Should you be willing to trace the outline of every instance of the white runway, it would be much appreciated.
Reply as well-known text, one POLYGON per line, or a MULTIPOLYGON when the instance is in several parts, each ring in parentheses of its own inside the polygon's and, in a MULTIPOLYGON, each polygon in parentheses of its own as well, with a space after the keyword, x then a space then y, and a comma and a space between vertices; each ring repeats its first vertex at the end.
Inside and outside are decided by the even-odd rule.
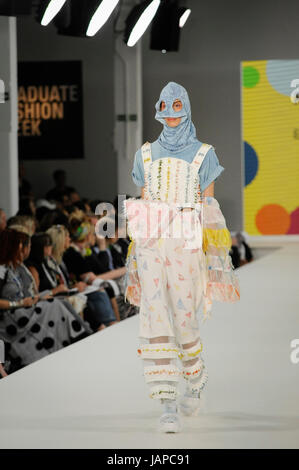
POLYGON ((209 375, 205 408, 200 416, 195 418, 183 418, 183 433, 172 435, 157 434, 155 427, 160 414, 160 404, 148 399, 148 390, 142 375, 142 364, 136 353, 137 345, 138 316, 126 320, 27 367, 0 382, 0 448, 84 448, 133 449, 141 448, 162 449, 179 448, 299 448, 299 364, 291 363, 291 341, 299 337, 299 244, 291 244, 238 269, 241 291, 241 301, 234 305, 215 304, 212 319, 202 326, 202 338, 209 375))

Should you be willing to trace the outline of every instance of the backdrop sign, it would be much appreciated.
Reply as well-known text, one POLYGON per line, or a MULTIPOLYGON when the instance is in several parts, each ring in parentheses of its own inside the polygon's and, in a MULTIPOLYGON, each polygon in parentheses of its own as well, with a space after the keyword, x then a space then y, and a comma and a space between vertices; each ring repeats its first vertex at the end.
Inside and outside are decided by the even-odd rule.
POLYGON ((242 62, 242 93, 244 164, 245 169, 244 188, 244 227, 246 232, 251 235, 290 235, 299 234, 299 86, 299 60, 260 60, 242 62))
POLYGON ((84 158, 82 102, 82 69, 80 61, 49 61, 45 62, 19 62, 18 67, 18 114, 19 126, 18 130, 19 142, 19 155, 21 159, 73 159, 84 158))

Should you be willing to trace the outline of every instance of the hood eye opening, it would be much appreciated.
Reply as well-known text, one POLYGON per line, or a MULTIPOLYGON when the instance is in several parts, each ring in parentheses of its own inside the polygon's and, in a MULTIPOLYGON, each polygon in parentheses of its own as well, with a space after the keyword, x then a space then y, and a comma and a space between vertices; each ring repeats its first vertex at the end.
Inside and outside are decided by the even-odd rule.
POLYGON ((178 112, 182 110, 183 106, 182 101, 179 99, 175 99, 173 102, 172 107, 174 111, 178 112))
POLYGON ((166 108, 166 104, 162 99, 161 103, 160 101, 159 110, 162 111, 166 108))

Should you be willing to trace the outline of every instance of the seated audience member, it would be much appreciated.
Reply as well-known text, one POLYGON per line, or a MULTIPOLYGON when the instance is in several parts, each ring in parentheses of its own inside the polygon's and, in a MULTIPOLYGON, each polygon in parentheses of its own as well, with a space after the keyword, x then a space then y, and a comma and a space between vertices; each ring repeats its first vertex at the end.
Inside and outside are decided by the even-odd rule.
MULTIPOLYGON (((124 213, 124 209, 122 205, 122 199, 119 203, 118 201, 118 197, 116 197, 113 202, 114 208, 115 208, 116 216, 120 222, 118 229, 118 240, 116 243, 120 246, 122 254, 126 259, 127 256, 128 248, 130 244, 130 238, 127 232, 127 222, 126 217, 124 213), (120 207, 118 207, 118 204, 120 204, 120 207)), ((125 197, 126 200, 133 197, 127 194, 125 197)))
POLYGON ((66 172, 63 170, 59 169, 54 171, 53 176, 53 177, 55 184, 54 188, 51 189, 46 195, 46 199, 51 200, 59 201, 60 200, 63 193, 68 195, 71 191, 74 191, 74 189, 70 187, 66 186, 66 172))
POLYGON ((35 214, 38 221, 40 223, 44 216, 50 212, 55 210, 56 208, 56 203, 52 203, 48 201, 45 199, 38 199, 36 202, 36 214, 35 214))
MULTIPOLYGON (((114 263, 116 267, 120 267, 125 265, 125 261, 127 256, 128 248, 130 243, 130 239, 127 233, 126 228, 126 218, 122 212, 119 213, 117 209, 117 198, 113 201, 114 211, 111 215, 105 215, 101 216, 95 214, 96 208, 101 201, 91 201, 90 206, 92 210, 88 215, 89 222, 96 227, 98 221, 105 217, 109 219, 110 223, 114 220, 116 235, 115 240, 109 242, 121 256, 122 261, 117 261, 118 255, 115 255, 114 263)), ((101 243, 98 238, 97 244, 101 243)))
POLYGON ((31 216, 35 217, 36 213, 36 209, 33 197, 31 196, 23 196, 20 200, 19 205, 19 209, 17 213, 17 216, 21 215, 26 216, 31 216))
POLYGON ((93 217, 94 215, 98 218, 100 218, 104 216, 113 216, 115 211, 112 203, 108 201, 96 200, 89 201, 90 213, 89 215, 93 217), (107 204, 108 202, 108 210, 106 209, 105 208, 107 204), (104 207, 101 207, 102 204, 104 204, 104 207))
MULTIPOLYGON (((90 284, 95 284, 95 281, 111 280, 123 275, 123 270, 115 270, 113 274, 103 272, 103 275, 99 276, 101 270, 97 256, 92 253, 89 240, 91 236, 91 225, 83 220, 72 217, 70 219, 70 233, 72 241, 69 247, 63 255, 63 259, 68 270, 71 276, 77 280, 82 280, 90 284)), ((118 320, 120 319, 113 289, 105 283, 103 283, 104 289, 109 296, 114 311, 113 315, 118 320)))
POLYGON ((251 249, 246 241, 246 234, 241 232, 231 232, 232 240, 232 246, 230 252, 231 257, 233 266, 237 268, 253 260, 253 255, 251 249))
POLYGON ((95 238, 95 243, 93 247, 94 252, 97 253, 98 257, 104 264, 104 269, 111 270, 125 266, 127 253, 129 242, 125 242, 122 246, 120 243, 119 232, 122 233, 123 232, 122 227, 118 227, 118 217, 105 217, 106 223, 103 222, 103 230, 109 232, 107 225, 109 223, 111 230, 115 233, 110 238, 107 234, 105 237, 97 236, 95 238))
POLYGON ((41 292, 50 289, 53 295, 63 292, 68 292, 68 287, 60 282, 57 275, 48 264, 48 259, 50 258, 52 249, 52 241, 49 234, 41 232, 32 236, 31 243, 31 248, 30 255, 26 262, 26 265, 32 274, 38 289, 41 292))
POLYGON ((62 303, 57 299, 40 299, 36 292, 36 287, 33 279, 23 262, 30 252, 30 236, 26 233, 11 229, 7 229, 0 233, 0 336, 4 341, 14 364, 15 370, 31 363, 45 356, 66 346, 80 338, 89 334, 62 303))
MULTIPOLYGON (((65 285, 69 288, 73 288, 78 289, 79 293, 68 297, 69 303, 70 301, 77 312, 80 308, 80 312, 87 302, 87 306, 84 310, 83 315, 88 322, 90 317, 93 325, 93 303, 102 306, 102 296, 100 292, 95 292, 92 294, 82 294, 83 291, 87 288, 87 284, 81 281, 73 283, 71 283, 69 274, 66 266, 62 258, 64 252, 66 251, 70 244, 70 239, 68 229, 61 225, 56 225, 47 230, 47 234, 51 237, 52 243, 52 253, 50 258, 48 258, 48 265, 64 285, 65 285), (90 304, 89 299, 90 295, 92 295, 94 302, 90 304), (82 303, 82 298, 84 298, 84 306, 82 303)), ((98 325, 97 323, 96 328, 98 330, 105 328, 105 324, 98 325)), ((102 318, 101 309, 97 317, 102 318)))
POLYGON ((92 214, 91 211, 90 207, 87 201, 81 200, 74 203, 73 204, 74 206, 82 211, 88 216, 92 214))
POLYGON ((46 233, 50 236, 52 243, 52 249, 51 258, 49 262, 50 267, 55 271, 65 285, 70 288, 76 288, 80 292, 84 291, 88 285, 82 281, 75 283, 71 283, 67 268, 63 260, 63 253, 69 248, 70 242, 70 238, 69 233, 66 227, 62 225, 54 225, 48 229, 46 233))
POLYGON ((64 260, 68 267, 69 271, 74 273, 82 278, 82 271, 87 269, 88 272, 92 273, 91 277, 93 281, 98 275, 101 279, 110 280, 117 279, 124 275, 126 271, 124 267, 117 269, 109 270, 108 263, 109 258, 106 250, 100 250, 97 256, 91 248, 95 242, 95 237, 92 226, 82 218, 78 219, 76 215, 74 217, 70 217, 70 234, 73 241, 64 256, 64 260))
POLYGON ((0 232, 4 230, 5 230, 7 224, 6 219, 6 215, 3 209, 0 208, 0 232))
POLYGON ((80 195, 78 193, 75 189, 71 189, 68 193, 71 204, 73 204, 77 202, 81 201, 80 195))
POLYGON ((67 227, 68 225, 68 216, 64 213, 58 209, 54 210, 52 210, 45 213, 41 220, 39 222, 39 229, 42 233, 43 232, 47 231, 51 226, 56 225, 63 225, 67 227))
POLYGON ((238 241, 240 254, 240 258, 241 266, 253 260, 253 256, 252 251, 247 242, 247 234, 244 232, 239 232, 235 235, 238 241))
POLYGON ((95 200, 91 200, 89 204, 92 214, 95 214, 96 213, 96 209, 98 205, 102 202, 104 202, 104 201, 97 199, 95 200))
MULTIPOLYGON (((106 236, 104 237, 99 234, 97 229, 97 235, 94 239, 94 243, 92 245, 92 251, 97 254, 98 258, 101 263, 103 270, 113 272, 118 268, 126 270, 125 264, 129 241, 127 244, 124 238, 122 244, 118 243, 120 242, 118 235, 123 233, 123 228, 118 226, 117 218, 105 217, 107 222, 103 224, 103 229, 109 232, 113 232, 110 237, 106 236), (110 224, 110 229, 108 230, 107 223, 110 224)), ((117 301, 121 319, 131 316, 139 312, 139 308, 125 301, 124 295, 125 293, 125 289, 124 282, 125 278, 124 275, 119 278, 116 281, 118 285, 120 293, 117 297, 117 301)))
POLYGON ((231 236, 232 244, 232 245, 229 253, 231 257, 232 263, 235 269, 239 267, 240 267, 240 256, 237 239, 234 235, 231 236))
POLYGON ((24 196, 33 196, 31 184, 24 178, 25 174, 25 170, 23 162, 20 161, 19 164, 19 198, 21 198, 24 196))
POLYGON ((55 201, 58 209, 60 209, 63 213, 68 214, 68 210, 70 206, 72 206, 71 200, 70 200, 68 191, 67 190, 63 190, 57 197, 55 201))
POLYGON ((35 233, 37 226, 37 221, 34 216, 26 215, 20 215, 9 218, 7 222, 7 226, 9 229, 12 225, 16 225, 24 227, 27 231, 30 237, 35 233))
MULTIPOLYGON (((72 297, 63 298, 63 294, 67 295, 69 290, 67 285, 64 284, 59 272, 56 271, 51 264, 52 260, 52 241, 50 236, 46 233, 36 233, 31 239, 31 249, 30 254, 25 263, 29 270, 35 282, 38 292, 49 291, 50 295, 62 294, 62 295, 59 299, 72 314, 76 320, 82 323, 82 320, 80 314, 86 303, 86 299, 72 299, 72 297)), ((88 326, 83 324, 88 330, 90 330, 88 326)))

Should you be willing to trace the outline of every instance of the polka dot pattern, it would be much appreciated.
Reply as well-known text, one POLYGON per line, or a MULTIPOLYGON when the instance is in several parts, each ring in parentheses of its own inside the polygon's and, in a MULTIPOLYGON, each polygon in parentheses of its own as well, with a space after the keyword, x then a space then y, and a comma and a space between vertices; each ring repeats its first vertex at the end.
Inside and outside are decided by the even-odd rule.
POLYGON ((299 234, 299 207, 298 207, 293 211, 291 212, 290 217, 290 225, 289 229, 287 233, 290 234, 299 234))
POLYGON ((26 326, 29 321, 29 318, 24 316, 25 317, 21 317, 18 321, 18 326, 21 327, 21 328, 26 326))
POLYGON ((37 333, 39 332, 41 328, 39 324, 35 323, 31 328, 31 332, 33 333, 37 333))
POLYGON ((278 60, 265 60, 243 61, 242 66, 242 130, 244 150, 244 195, 243 199, 244 211, 244 230, 251 235, 280 235, 299 234, 299 197, 298 120, 298 105, 291 98, 297 85, 291 84, 298 75, 299 67, 299 60, 278 60))
POLYGON ((72 328, 73 328, 75 332, 79 332, 81 330, 81 326, 79 322, 77 320, 73 320, 72 323, 72 328))
POLYGON ((256 217, 256 224, 257 228, 261 234, 266 235, 271 235, 286 234, 289 229, 291 220, 289 215, 287 211, 281 205, 275 204, 269 204, 264 206, 257 212, 256 217))
POLYGON ((256 67, 250 66, 244 66, 243 69, 243 86, 247 88, 252 88, 256 86, 260 79, 260 74, 256 67))
POLYGON ((258 171, 258 158, 257 154, 252 146, 246 142, 244 142, 245 167, 245 186, 246 186, 252 182, 256 176, 258 171))
POLYGON ((7 334, 11 336, 15 336, 17 333, 17 328, 13 325, 8 325, 6 329, 7 334))
POLYGON ((47 349, 49 349, 53 347, 55 343, 54 342, 53 338, 47 337, 45 339, 44 337, 43 344, 42 342, 44 348, 47 349))

